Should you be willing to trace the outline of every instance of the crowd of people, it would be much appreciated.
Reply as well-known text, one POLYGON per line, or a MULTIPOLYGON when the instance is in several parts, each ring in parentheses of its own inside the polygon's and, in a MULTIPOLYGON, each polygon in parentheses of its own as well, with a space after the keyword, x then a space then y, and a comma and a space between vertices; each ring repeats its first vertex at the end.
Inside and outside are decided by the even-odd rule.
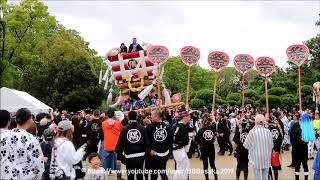
POLYGON ((320 154, 316 153, 320 147, 319 135, 320 131, 320 122, 319 115, 310 111, 298 112, 296 110, 286 111, 274 108, 268 115, 264 112, 249 106, 241 110, 237 107, 232 106, 225 108, 219 107, 214 112, 210 112, 205 108, 193 111, 187 111, 182 105, 177 108, 161 110, 155 109, 150 112, 140 112, 132 111, 124 113, 111 108, 106 112, 88 110, 70 114, 66 112, 49 114, 45 113, 40 113, 35 116, 27 109, 23 108, 18 110, 13 118, 7 110, 0 110, 1 179, 106 179, 109 174, 116 174, 118 179, 123 179, 124 175, 121 170, 121 164, 125 165, 127 179, 147 179, 156 180, 159 176, 164 180, 168 179, 167 168, 167 161, 172 157, 175 162, 174 180, 189 178, 190 158, 195 157, 197 152, 203 164, 204 179, 208 180, 211 175, 217 180, 219 175, 216 169, 215 161, 216 151, 216 141, 219 148, 218 155, 224 156, 226 152, 236 158, 237 162, 235 178, 239 180, 242 170, 244 175, 244 179, 248 179, 249 169, 249 162, 251 162, 255 179, 279 179, 278 172, 283 165, 280 160, 281 152, 291 150, 292 154, 292 163, 287 166, 295 169, 295 179, 299 179, 301 164, 304 171, 303 175, 306 180, 309 175, 308 159, 314 158, 314 179, 320 179, 320 154))
POLYGON ((156 92, 157 91, 153 89, 146 98, 142 100, 139 98, 137 93, 133 94, 132 92, 130 95, 123 97, 124 101, 123 104, 120 105, 120 109, 124 112, 133 110, 137 110, 150 107, 154 107, 157 106, 158 102, 158 96, 156 92))

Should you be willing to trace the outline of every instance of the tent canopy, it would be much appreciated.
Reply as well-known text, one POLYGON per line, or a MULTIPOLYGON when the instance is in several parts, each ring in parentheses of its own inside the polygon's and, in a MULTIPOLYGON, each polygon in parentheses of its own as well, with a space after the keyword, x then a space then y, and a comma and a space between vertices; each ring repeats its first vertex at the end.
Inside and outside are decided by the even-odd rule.
POLYGON ((7 88, 3 86, 0 90, 0 109, 4 109, 10 112, 11 113, 15 113, 18 109, 23 108, 28 108, 32 113, 36 114, 42 112, 46 112, 47 114, 50 110, 52 113, 52 108, 48 106, 29 94, 25 92, 7 88))

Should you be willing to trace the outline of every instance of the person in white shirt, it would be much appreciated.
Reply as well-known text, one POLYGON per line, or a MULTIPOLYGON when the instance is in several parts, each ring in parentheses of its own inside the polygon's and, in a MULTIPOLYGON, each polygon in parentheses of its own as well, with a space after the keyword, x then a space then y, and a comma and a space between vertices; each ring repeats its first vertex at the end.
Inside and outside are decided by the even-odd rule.
POLYGON ((42 174, 44 171, 44 165, 43 161, 44 159, 39 142, 35 137, 26 131, 33 123, 31 112, 27 108, 22 108, 17 111, 15 120, 17 124, 17 128, 5 132, 5 136, 1 133, 0 149, 1 149, 0 157, 1 161, 0 167, 1 167, 0 179, 36 179, 40 179, 42 174))
POLYGON ((72 167, 80 161, 81 161, 85 153, 85 150, 86 144, 82 145, 78 150, 76 150, 72 142, 72 140, 73 126, 69 120, 64 120, 60 122, 59 122, 58 126, 59 130, 54 141, 54 146, 52 152, 50 170, 50 178, 55 179, 55 178, 67 180, 68 179, 75 179, 75 169, 72 167))
POLYGON ((269 168, 271 165, 271 157, 273 146, 273 138, 271 132, 266 128, 264 126, 266 119, 262 114, 258 114, 255 118, 255 124, 254 128, 250 131, 243 145, 247 150, 248 148, 249 156, 249 160, 252 164, 253 165, 254 173, 255 180, 267 180, 268 178, 268 172, 269 168))
POLYGON ((289 130, 289 121, 287 117, 285 112, 281 111, 281 115, 280 115, 282 123, 283 123, 284 127, 284 136, 283 147, 285 150, 289 150, 290 141, 289 130))
POLYGON ((239 123, 238 124, 238 119, 234 117, 237 116, 233 113, 232 113, 228 116, 230 116, 230 121, 229 119, 231 127, 230 128, 230 134, 229 138, 230 142, 233 142, 234 134, 235 136, 236 127, 237 127, 239 123))

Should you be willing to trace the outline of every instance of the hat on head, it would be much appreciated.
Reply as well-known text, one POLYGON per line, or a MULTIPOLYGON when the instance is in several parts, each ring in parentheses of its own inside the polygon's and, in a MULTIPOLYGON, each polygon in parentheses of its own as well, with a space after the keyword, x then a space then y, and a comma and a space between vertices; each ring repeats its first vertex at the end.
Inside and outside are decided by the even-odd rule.
POLYGON ((183 111, 179 113, 178 116, 178 117, 183 118, 191 115, 186 111, 183 111))
POLYGON ((115 111, 115 115, 114 116, 117 120, 122 121, 124 119, 124 115, 122 111, 115 111))
POLYGON ((51 141, 53 138, 55 133, 54 132, 51 128, 48 128, 44 130, 43 135, 45 140, 47 141, 51 141))
POLYGON ((42 118, 44 119, 41 119, 39 123, 41 127, 42 126, 46 126, 48 123, 48 119, 46 118, 42 118))
POLYGON ((73 127, 72 123, 68 120, 62 120, 64 121, 60 121, 58 125, 59 131, 66 131, 72 128, 73 128, 73 127))
POLYGON ((260 114, 259 114, 256 116, 255 116, 254 120, 255 118, 255 123, 258 124, 262 125, 263 124, 265 123, 266 119, 264 115, 260 114))
POLYGON ((235 113, 231 113, 230 116, 231 117, 235 117, 235 113))

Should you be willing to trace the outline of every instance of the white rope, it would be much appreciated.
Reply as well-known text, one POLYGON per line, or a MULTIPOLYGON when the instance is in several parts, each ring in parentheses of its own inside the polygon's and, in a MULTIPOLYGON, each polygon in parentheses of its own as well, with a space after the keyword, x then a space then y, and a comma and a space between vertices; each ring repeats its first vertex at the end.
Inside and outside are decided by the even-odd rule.
POLYGON ((108 86, 108 83, 110 82, 106 81, 104 86, 104 90, 107 90, 108 86))
POLYGON ((108 77, 109 71, 109 67, 107 67, 107 69, 102 79, 104 81, 106 81, 108 77))
POLYGON ((99 75, 99 84, 102 84, 102 70, 101 68, 99 75))

